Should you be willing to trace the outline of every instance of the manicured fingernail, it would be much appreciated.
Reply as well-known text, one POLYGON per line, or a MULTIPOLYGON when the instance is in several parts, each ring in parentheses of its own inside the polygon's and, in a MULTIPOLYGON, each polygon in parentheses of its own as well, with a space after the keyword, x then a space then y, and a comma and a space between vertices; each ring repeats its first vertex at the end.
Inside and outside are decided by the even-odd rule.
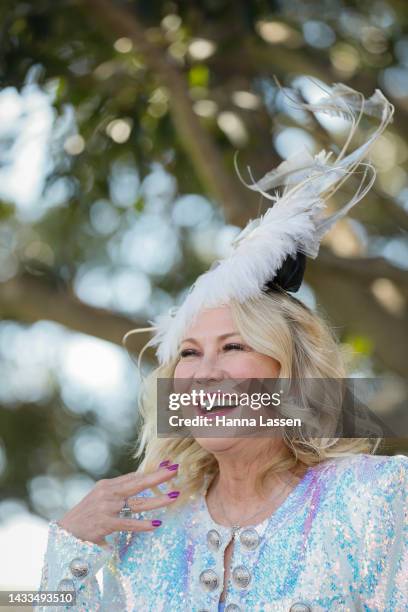
POLYGON ((162 523, 162 521, 160 520, 152 520, 151 522, 152 526, 157 527, 159 527, 162 523))
POLYGON ((170 460, 166 460, 162 461, 159 465, 159 469, 161 467, 165 467, 169 465, 170 464, 170 460))
POLYGON ((169 498, 174 499, 178 497, 180 493, 180 491, 178 491, 174 490, 176 491, 172 491, 168 493, 167 494, 169 498))
POLYGON ((173 464, 167 467, 168 470, 173 471, 177 470, 179 466, 179 464, 173 464))

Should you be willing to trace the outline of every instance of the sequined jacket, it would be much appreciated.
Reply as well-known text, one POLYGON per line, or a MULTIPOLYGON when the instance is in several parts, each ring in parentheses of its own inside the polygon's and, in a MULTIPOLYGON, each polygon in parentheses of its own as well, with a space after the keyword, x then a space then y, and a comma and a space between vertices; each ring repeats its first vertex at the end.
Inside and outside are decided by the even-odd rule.
MULTIPOLYGON (((390 457, 360 454, 354 456, 328 460, 309 470, 273 515, 256 526, 241 528, 234 541, 231 574, 226 593, 225 612, 347 612, 408 612, 408 458, 401 455, 390 457)), ((223 561, 225 548, 231 537, 231 530, 214 522, 208 510, 203 492, 193 498, 175 514, 165 510, 144 513, 144 517, 162 517, 162 526, 153 532, 117 532, 107 537, 108 547, 103 547, 76 538, 51 520, 40 590, 76 589, 76 604, 72 607, 34 607, 37 612, 48 612, 61 610, 119 612, 216 612, 223 587, 223 561), (103 567, 103 590, 94 575, 103 567)))

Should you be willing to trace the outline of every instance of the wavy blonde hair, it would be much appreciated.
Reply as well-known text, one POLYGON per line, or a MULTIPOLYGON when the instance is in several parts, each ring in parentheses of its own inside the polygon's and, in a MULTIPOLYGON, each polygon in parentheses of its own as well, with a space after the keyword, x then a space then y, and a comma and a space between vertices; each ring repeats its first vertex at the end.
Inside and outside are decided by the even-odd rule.
MULTIPOLYGON (((346 366, 341 347, 322 316, 315 313, 297 299, 283 291, 266 292, 244 303, 230 302, 232 316, 243 339, 251 348, 278 361, 281 367, 280 378, 346 378, 346 366)), ((178 485, 182 492, 176 505, 202 490, 206 476, 215 476, 218 471, 217 461, 211 453, 200 446, 194 438, 156 438, 157 378, 173 378, 178 357, 171 362, 157 368, 143 381, 139 407, 139 416, 141 423, 141 433, 133 455, 136 459, 143 458, 139 469, 144 472, 154 471, 164 458, 180 464, 178 472, 178 485)), ((272 472, 289 471, 295 473, 330 458, 361 453, 374 453, 381 442, 380 438, 302 438, 284 431, 282 451, 274 451, 258 476, 256 484, 258 490, 262 490, 265 481, 272 472)))

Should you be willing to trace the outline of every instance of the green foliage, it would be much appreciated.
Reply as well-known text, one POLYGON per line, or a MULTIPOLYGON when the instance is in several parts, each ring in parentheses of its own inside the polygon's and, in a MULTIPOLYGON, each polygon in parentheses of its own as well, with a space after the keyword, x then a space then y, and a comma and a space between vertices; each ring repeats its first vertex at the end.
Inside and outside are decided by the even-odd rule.
POLYGON ((345 340, 351 347, 353 351, 359 355, 367 356, 371 356, 373 351, 373 340, 365 336, 357 335, 348 335, 345 340))

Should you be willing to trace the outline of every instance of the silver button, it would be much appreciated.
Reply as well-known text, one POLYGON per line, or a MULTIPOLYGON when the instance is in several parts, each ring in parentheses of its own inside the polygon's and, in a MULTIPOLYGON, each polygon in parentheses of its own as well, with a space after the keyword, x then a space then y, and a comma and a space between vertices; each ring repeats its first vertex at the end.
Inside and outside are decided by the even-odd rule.
POLYGON ((218 587, 218 583, 219 583, 217 574, 212 569, 207 569, 201 573, 199 578, 201 585, 203 589, 209 592, 214 590, 218 587))
POLYGON ((88 562, 83 559, 78 557, 73 559, 70 564, 70 569, 73 576, 77 578, 82 578, 88 575, 90 567, 88 562))
POLYGON ((258 532, 253 528, 248 528, 243 531, 240 535, 240 541, 243 546, 248 550, 255 550, 258 546, 260 542, 260 538, 258 532))
POLYGON ((297 602, 296 602, 290 607, 289 612, 312 612, 312 611, 309 605, 303 602, 299 601, 297 602))
POLYGON ((221 537, 219 533, 216 530, 212 529, 207 534, 207 544, 210 550, 217 552, 221 545, 221 537))
POLYGON ((241 608, 238 605, 234 604, 230 604, 225 608, 225 612, 241 612, 241 608))
POLYGON ((251 575, 248 569, 244 566, 238 566, 233 569, 232 574, 232 578, 236 585, 240 588, 247 588, 251 580, 251 575))
POLYGON ((70 579, 62 579, 59 583, 57 589, 59 591, 75 591, 75 587, 74 582, 70 579))

